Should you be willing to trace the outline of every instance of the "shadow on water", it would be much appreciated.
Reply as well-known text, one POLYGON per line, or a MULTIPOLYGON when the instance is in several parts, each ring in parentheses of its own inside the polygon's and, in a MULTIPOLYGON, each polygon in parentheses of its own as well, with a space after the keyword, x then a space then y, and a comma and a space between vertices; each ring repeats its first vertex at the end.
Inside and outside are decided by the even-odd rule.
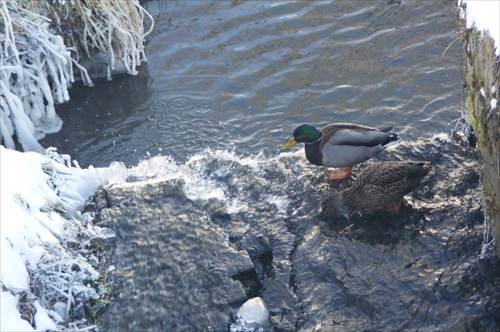
POLYGON ((152 81, 147 69, 147 63, 140 66, 138 76, 122 76, 114 77, 112 82, 99 81, 92 88, 76 84, 70 91, 71 102, 58 105, 57 112, 65 124, 59 133, 46 136, 40 143, 44 146, 56 147, 60 152, 70 154, 72 158, 78 161, 81 167, 92 165, 99 167, 108 167, 111 161, 110 156, 127 164, 136 164, 145 157, 144 150, 144 122, 145 114, 149 109, 151 97, 150 85, 152 81), (140 155, 137 151, 141 151, 140 155))
MULTIPOLYGON (((409 240, 413 240, 423 231, 425 222, 427 218, 425 212, 414 209, 411 205, 405 202, 400 212, 394 215, 381 212, 350 212, 347 216, 343 215, 326 218, 325 225, 329 230, 347 238, 354 239, 372 245, 380 244, 395 247, 401 243, 409 240)), ((327 234, 327 229, 324 234, 327 234)))

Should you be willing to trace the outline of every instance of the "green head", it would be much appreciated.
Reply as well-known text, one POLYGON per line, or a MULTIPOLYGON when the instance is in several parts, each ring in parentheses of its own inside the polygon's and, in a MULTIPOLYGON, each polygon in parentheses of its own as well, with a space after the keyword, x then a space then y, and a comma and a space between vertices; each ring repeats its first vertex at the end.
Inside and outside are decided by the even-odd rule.
POLYGON ((287 150, 299 142, 303 142, 310 143, 314 142, 320 138, 322 134, 318 129, 311 125, 307 124, 303 124, 294 129, 293 136, 287 144, 283 147, 283 151, 287 150))

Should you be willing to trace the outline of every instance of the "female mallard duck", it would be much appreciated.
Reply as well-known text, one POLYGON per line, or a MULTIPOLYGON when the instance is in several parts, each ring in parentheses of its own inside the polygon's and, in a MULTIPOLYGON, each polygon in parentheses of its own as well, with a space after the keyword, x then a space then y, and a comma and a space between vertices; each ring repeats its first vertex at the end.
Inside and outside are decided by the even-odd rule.
POLYGON ((398 212, 403 202, 403 196, 407 194, 417 187, 423 178, 428 174, 431 169, 431 165, 427 162, 415 162, 404 161, 400 162, 389 162, 373 163, 367 166, 357 177, 351 187, 342 191, 334 193, 332 197, 326 200, 323 204, 322 212, 327 215, 330 212, 338 212, 343 205, 357 209, 374 209, 394 213, 398 212))
POLYGON ((344 179, 349 175, 352 169, 352 165, 360 163, 373 157, 388 147, 397 143, 401 140, 396 133, 389 132, 393 127, 380 129, 347 123, 337 123, 328 125, 320 130, 311 125, 307 124, 301 125, 294 130, 293 136, 288 143, 281 149, 285 151, 299 142, 305 142, 305 151, 307 159, 312 163, 319 166, 334 167, 347 167, 331 174, 329 179, 344 179))

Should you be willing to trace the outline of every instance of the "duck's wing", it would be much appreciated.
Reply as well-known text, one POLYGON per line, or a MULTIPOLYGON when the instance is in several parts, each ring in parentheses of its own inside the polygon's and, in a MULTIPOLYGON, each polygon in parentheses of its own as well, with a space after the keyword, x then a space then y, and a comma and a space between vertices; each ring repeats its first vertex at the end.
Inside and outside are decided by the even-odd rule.
POLYGON ((370 185, 382 187, 403 181, 412 181, 420 179, 427 175, 431 168, 430 163, 424 161, 420 162, 402 161, 390 161, 386 162, 372 163, 365 167, 358 177, 355 182, 360 186, 370 185))
MULTIPOLYGON (((324 144, 339 145, 358 146, 371 147, 380 145, 386 141, 389 137, 389 133, 378 129, 354 124, 341 123, 326 126, 322 131, 324 136, 323 141, 324 144)), ((388 127, 383 129, 388 131, 388 127)))
POLYGON ((373 163, 367 166, 359 176, 359 185, 360 187, 369 186, 377 187, 381 190, 398 195, 403 195, 414 189, 429 172, 431 168, 430 164, 427 162, 385 162, 381 163, 373 163))

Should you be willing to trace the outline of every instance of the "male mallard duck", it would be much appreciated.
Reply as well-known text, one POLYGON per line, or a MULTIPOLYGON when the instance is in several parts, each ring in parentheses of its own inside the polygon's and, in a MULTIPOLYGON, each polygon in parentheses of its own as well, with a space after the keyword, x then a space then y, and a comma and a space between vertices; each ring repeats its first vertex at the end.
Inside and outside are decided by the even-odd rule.
POLYGON ((294 130, 293 136, 288 143, 281 149, 285 151, 299 142, 305 142, 305 151, 307 159, 312 163, 319 166, 334 167, 348 167, 330 174, 330 179, 344 179, 349 175, 352 169, 352 165, 360 163, 373 157, 388 147, 397 143, 401 140, 396 133, 389 132, 393 127, 380 129, 347 123, 334 123, 327 126, 320 130, 309 124, 302 124, 294 130))
POLYGON ((327 200, 323 203, 323 214, 327 214, 330 212, 338 212, 343 205, 357 209, 374 209, 394 213, 398 212, 403 202, 403 196, 407 194, 417 187, 423 178, 428 174, 431 169, 431 165, 427 162, 415 162, 404 161, 400 162, 389 162, 373 163, 367 166, 357 177, 351 187, 342 191, 334 193, 332 197, 327 200))

